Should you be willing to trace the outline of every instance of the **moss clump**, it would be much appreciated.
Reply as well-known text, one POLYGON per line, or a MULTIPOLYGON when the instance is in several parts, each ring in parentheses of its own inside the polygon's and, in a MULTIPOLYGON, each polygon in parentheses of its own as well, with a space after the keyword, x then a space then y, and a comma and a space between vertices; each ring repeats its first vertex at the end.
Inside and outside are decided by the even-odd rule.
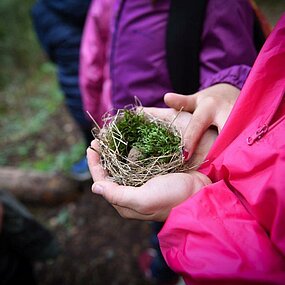
POLYGON ((169 155, 180 151, 181 138, 174 134, 171 129, 156 121, 152 121, 142 113, 138 113, 132 110, 125 110, 122 116, 120 116, 112 127, 109 138, 109 146, 113 151, 117 150, 121 157, 127 157, 132 148, 136 148, 141 154, 138 160, 141 160, 152 157, 161 157, 158 162, 167 163, 172 159, 169 155), (115 139, 119 137, 119 140, 115 139))

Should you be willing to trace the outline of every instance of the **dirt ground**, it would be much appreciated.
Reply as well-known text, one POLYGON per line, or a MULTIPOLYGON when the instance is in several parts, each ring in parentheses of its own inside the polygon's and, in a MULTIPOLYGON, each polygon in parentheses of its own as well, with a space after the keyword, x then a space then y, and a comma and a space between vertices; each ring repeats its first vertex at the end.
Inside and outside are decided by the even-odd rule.
POLYGON ((36 269, 39 284, 44 285, 65 284, 72 285, 87 284, 109 285, 129 284, 144 285, 149 283, 143 281, 137 266, 137 257, 142 250, 148 246, 148 240, 149 224, 145 222, 131 221, 124 220, 116 213, 114 209, 101 198, 91 193, 90 188, 90 184, 86 183, 82 194, 79 199, 71 203, 50 208, 43 208, 33 209, 33 212, 37 212, 37 217, 46 222, 57 237, 62 247, 62 253, 55 261, 44 264, 37 264, 36 269), (65 213, 65 218, 59 223, 56 217, 59 217, 65 213))

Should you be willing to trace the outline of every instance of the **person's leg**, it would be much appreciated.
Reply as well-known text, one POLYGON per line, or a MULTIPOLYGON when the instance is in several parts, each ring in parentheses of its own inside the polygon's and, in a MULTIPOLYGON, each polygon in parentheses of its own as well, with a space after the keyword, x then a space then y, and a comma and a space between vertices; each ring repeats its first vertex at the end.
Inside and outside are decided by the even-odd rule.
POLYGON ((160 249, 158 238, 157 236, 163 225, 163 223, 157 222, 151 222, 152 232, 150 240, 151 248, 142 253, 139 260, 139 265, 141 270, 145 276, 145 278, 150 280, 157 285, 173 285, 178 284, 179 280, 179 276, 169 268, 164 259, 160 249))
MULTIPOLYGON (((70 114, 78 126, 83 136, 84 141, 87 149, 93 139, 91 132, 92 124, 88 119, 83 109, 82 99, 80 90, 79 85, 79 76, 78 72, 79 60, 79 38, 73 40, 73 42, 68 42, 68 46, 64 46, 58 49, 56 53, 57 57, 58 71, 58 78, 60 86, 64 94, 65 98, 65 102, 70 114)), ((85 181, 90 179, 91 177, 87 163, 85 152, 80 160, 75 163, 72 167, 70 172, 71 176, 77 180, 81 181, 85 181)))
POLYGON ((75 121, 79 127, 82 133, 84 138, 87 145, 90 145, 90 143, 93 139, 91 132, 92 124, 91 120, 88 120, 87 114, 84 112, 80 88, 79 85, 79 43, 76 42, 80 40, 79 38, 73 43, 70 42, 68 46, 64 47, 64 46, 57 49, 56 53, 58 69, 58 79, 60 87, 65 97, 65 103, 67 107, 70 114, 75 121))
POLYGON ((178 280, 179 276, 169 268, 163 257, 162 253, 160 249, 158 238, 157 236, 160 231, 162 228, 164 223, 158 222, 153 222, 152 225, 152 233, 151 242, 152 246, 156 253, 155 257, 154 257, 150 266, 152 274, 152 276, 162 284, 175 284, 178 280))
MULTIPOLYGON (((70 1, 71 3, 58 1, 59 5, 49 3, 52 1, 37 1, 32 9, 32 18, 34 27, 40 43, 51 61, 55 64, 58 70, 57 78, 61 89, 65 97, 65 102, 71 116, 77 124, 83 135, 87 148, 92 140, 91 131, 92 124, 87 118, 83 110, 80 90, 79 85, 79 64, 80 48, 82 32, 85 19, 90 0, 84 1, 70 1), (81 5, 82 11, 76 11, 76 7, 81 5), (68 13, 63 11, 69 6, 68 13), (70 15, 74 13, 74 18, 70 15)), ((84 151, 80 160, 72 166, 70 173, 73 178, 82 181, 91 179, 84 151)), ((53 3, 57 3, 55 0, 53 3)))
MULTIPOLYGON (((81 99, 80 92, 74 88, 73 93, 70 92, 67 96, 66 102, 67 108, 68 106, 69 111, 73 118, 76 122, 83 136, 86 149, 90 145, 92 140, 94 139, 91 132, 92 127, 90 122, 86 119, 83 111, 81 99)), ((76 162, 72 166, 70 172, 71 176, 75 179, 79 181, 85 181, 91 179, 91 177, 88 166, 86 156, 84 151, 83 156, 76 162)))

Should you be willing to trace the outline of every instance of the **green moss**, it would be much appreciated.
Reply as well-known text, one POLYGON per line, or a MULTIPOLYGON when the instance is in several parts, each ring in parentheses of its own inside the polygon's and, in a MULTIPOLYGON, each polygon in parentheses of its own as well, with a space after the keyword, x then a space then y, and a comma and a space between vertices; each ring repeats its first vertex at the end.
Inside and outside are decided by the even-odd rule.
MULTIPOLYGON (((140 159, 143 159, 151 157, 155 157, 172 154, 178 152, 180 147, 180 138, 176 135, 168 128, 150 120, 142 113, 138 114, 131 110, 126 110, 121 118, 117 119, 116 126, 112 128, 113 135, 112 139, 110 135, 110 148, 115 150, 117 145, 119 154, 126 158, 131 148, 136 147, 140 151, 141 155, 140 159), (126 144, 113 138, 118 137, 119 132, 121 135, 122 139, 126 144)), ((169 158, 162 158, 160 162, 169 162, 169 158)))

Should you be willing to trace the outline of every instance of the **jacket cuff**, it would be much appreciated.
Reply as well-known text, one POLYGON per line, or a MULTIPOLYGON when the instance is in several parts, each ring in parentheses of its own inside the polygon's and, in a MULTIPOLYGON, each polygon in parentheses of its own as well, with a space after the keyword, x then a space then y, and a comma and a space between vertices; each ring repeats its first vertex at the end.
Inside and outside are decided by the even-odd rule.
POLYGON ((235 65, 216 73, 211 77, 205 80, 201 85, 200 90, 202 90, 213 85, 220 83, 227 83, 232 85, 238 88, 238 89, 242 89, 243 86, 251 69, 251 67, 246 65, 235 65))

